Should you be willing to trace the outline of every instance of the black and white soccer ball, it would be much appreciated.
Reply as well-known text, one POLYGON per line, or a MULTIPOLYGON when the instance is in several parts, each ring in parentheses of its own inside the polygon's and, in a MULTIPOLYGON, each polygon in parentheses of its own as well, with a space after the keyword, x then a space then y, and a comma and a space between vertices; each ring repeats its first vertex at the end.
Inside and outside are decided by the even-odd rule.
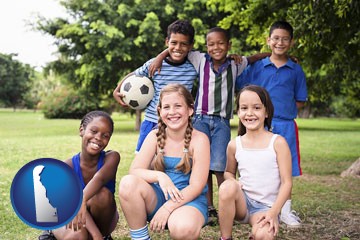
POLYGON ((121 86, 120 89, 120 93, 124 95, 122 99, 129 107, 136 110, 140 110, 146 108, 146 107, 152 99, 154 95, 154 87, 152 82, 149 78, 145 77, 135 76, 137 75, 131 75, 123 81, 121 86))

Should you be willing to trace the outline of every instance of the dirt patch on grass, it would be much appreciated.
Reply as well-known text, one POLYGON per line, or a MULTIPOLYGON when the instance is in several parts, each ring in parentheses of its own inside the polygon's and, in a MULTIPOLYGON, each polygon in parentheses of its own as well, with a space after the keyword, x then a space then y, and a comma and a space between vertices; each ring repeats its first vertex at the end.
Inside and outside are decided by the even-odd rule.
POLYGON ((359 212, 346 211, 342 211, 336 212, 328 211, 330 212, 318 212, 316 217, 309 217, 303 220, 302 228, 291 230, 282 227, 281 233, 279 235, 279 239, 330 239, 360 239, 360 217, 359 212))
MULTIPOLYGON (((317 201, 317 205, 310 207, 304 211, 300 211, 300 216, 303 222, 301 228, 293 230, 282 228, 278 239, 349 239, 360 239, 360 182, 358 178, 343 178, 339 176, 332 175, 322 176, 304 174, 300 179, 296 181, 296 184, 310 184, 312 183, 331 190, 325 193, 314 194, 312 195, 314 199, 308 199, 311 200, 317 201)), ((311 192, 312 188, 307 190, 311 192)))

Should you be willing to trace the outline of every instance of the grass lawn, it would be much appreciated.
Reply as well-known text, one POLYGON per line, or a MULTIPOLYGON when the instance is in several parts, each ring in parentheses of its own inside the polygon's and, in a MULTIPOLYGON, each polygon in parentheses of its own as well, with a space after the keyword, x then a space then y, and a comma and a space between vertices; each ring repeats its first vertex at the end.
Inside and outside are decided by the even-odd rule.
MULTIPOLYGON (((327 119, 301 119, 297 120, 300 131, 300 142, 303 176, 294 179, 293 196, 293 207, 299 214, 304 224, 300 229, 294 230, 282 228, 278 239, 360 239, 360 178, 341 178, 340 173, 351 165, 360 155, 360 120, 340 119, 327 119)), ((15 112, 5 109, 0 109, 0 172, 0 192, 1 196, 0 213, 0 240, 24 239, 35 240, 41 231, 29 227, 18 218, 12 208, 10 200, 10 188, 13 177, 22 166, 28 162, 38 158, 49 157, 63 160, 80 151, 80 139, 78 132, 80 120, 47 120, 40 112, 22 111, 15 112)), ((134 120, 130 116, 114 113, 115 131, 108 147, 121 153, 121 162, 118 170, 117 183, 125 175, 134 156, 134 151, 137 140, 138 132, 134 131, 134 120)), ((129 239, 127 226, 118 203, 120 215, 120 220, 116 229, 112 235, 115 240, 129 239)), ((249 232, 249 226, 236 224, 233 229, 233 239, 246 239, 249 232)), ((206 226, 201 233, 201 239, 217 239, 219 235, 219 228, 206 226)), ((169 239, 167 234, 152 234, 152 239, 169 239)), ((232 136, 236 137, 236 128, 237 122, 235 118, 232 122, 232 136)))

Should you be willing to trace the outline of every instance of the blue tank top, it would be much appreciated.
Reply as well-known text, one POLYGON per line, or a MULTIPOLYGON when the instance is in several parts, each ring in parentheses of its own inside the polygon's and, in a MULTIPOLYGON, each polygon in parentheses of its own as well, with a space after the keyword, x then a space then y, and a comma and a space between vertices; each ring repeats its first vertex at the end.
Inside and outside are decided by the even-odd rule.
MULTIPOLYGON (((85 185, 80 165, 80 152, 72 157, 72 161, 73 167, 75 172, 79 178, 83 189, 85 188, 86 184, 85 185)), ((98 161, 97 167, 97 171, 104 165, 105 151, 102 151, 100 154, 98 161)), ((115 179, 113 179, 106 183, 105 186, 106 187, 114 194, 115 192, 115 179)))
MULTIPOLYGON (((190 181, 191 171, 187 174, 183 173, 183 172, 176 169, 176 167, 181 160, 182 159, 178 157, 174 157, 164 156, 164 162, 165 172, 171 179, 176 187, 180 190, 184 189, 186 187, 190 184, 189 181, 190 181)), ((204 194, 208 191, 207 186, 206 184, 202 192, 204 194)))

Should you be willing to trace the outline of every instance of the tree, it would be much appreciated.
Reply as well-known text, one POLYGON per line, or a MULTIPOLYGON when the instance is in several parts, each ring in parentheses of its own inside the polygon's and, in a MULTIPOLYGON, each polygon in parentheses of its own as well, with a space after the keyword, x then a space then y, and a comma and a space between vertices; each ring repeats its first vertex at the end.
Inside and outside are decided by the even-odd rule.
POLYGON ((295 28, 296 45, 291 53, 299 58, 307 77, 310 105, 314 115, 331 111, 331 102, 338 102, 342 108, 347 108, 350 116, 360 116, 359 98, 360 92, 359 74, 357 63, 359 57, 360 25, 358 17, 360 13, 359 1, 349 0, 323 1, 313 0, 309 1, 281 0, 244 1, 232 0, 186 0, 180 1, 166 0, 162 1, 154 0, 64 0, 60 3, 66 8, 70 16, 68 19, 57 18, 53 19, 40 18, 36 25, 39 30, 56 37, 60 59, 52 63, 48 67, 65 76, 74 88, 87 90, 99 103, 102 99, 111 99, 111 92, 120 79, 163 50, 167 26, 176 19, 190 19, 196 30, 195 47, 205 51, 205 34, 208 29, 217 25, 230 30, 233 44, 232 52, 248 55, 266 49, 265 39, 268 34, 268 29, 272 22, 279 19, 287 19, 295 28))
POLYGON ((140 66, 149 59, 155 56, 164 49, 167 26, 178 18, 187 18, 193 15, 192 22, 198 33, 195 40, 202 45, 204 44, 204 32, 215 22, 223 17, 206 8, 206 0, 166 1, 161 4, 156 0, 131 1, 113 0, 100 1, 96 0, 70 0, 61 2, 71 16, 67 19, 60 18, 52 19, 40 18, 36 25, 37 29, 55 37, 60 57, 57 61, 52 62, 47 68, 65 76, 75 89, 83 89, 93 96, 98 105, 104 99, 112 99, 112 91, 120 79, 140 66), (207 25, 203 22, 209 22, 211 25, 207 25), (202 16, 201 20, 198 16, 202 16))
POLYGON ((156 0, 131 1, 113 0, 100 1, 96 0, 69 0, 60 2, 68 11, 71 17, 67 19, 60 18, 50 19, 40 18, 37 24, 37 29, 55 37, 60 55, 59 60, 52 63, 48 66, 58 72, 66 75, 76 88, 84 87, 94 94, 103 94, 110 96, 110 91, 123 76, 132 71, 164 49, 167 26, 178 18, 190 18, 198 33, 196 37, 197 43, 203 45, 205 31, 223 16, 215 14, 215 11, 211 11, 206 8, 206 0, 166 1, 161 4, 156 0), (198 16, 202 16, 201 20, 198 16))
POLYGON ((224 28, 237 27, 247 46, 242 48, 246 52, 266 50, 265 38, 268 34, 268 28, 274 20, 285 19, 291 23, 294 27, 297 43, 291 54, 299 57, 307 78, 310 102, 314 114, 323 113, 329 109, 329 104, 341 96, 346 99, 343 108, 351 109, 350 116, 360 116, 360 102, 359 98, 360 92, 360 74, 358 70, 358 61, 360 53, 360 22, 358 17, 360 13, 360 1, 345 0, 332 1, 328 0, 320 1, 316 0, 308 1, 287 1, 283 0, 275 1, 266 0, 260 1, 250 1, 224 0, 210 0, 209 4, 228 14, 218 24, 224 28))
POLYGON ((18 106, 23 103, 24 97, 27 92, 30 88, 31 82, 31 78, 33 77, 34 71, 28 64, 23 64, 18 61, 13 59, 14 54, 0 54, 0 100, 4 105, 6 107, 13 107, 15 111, 18 106))

